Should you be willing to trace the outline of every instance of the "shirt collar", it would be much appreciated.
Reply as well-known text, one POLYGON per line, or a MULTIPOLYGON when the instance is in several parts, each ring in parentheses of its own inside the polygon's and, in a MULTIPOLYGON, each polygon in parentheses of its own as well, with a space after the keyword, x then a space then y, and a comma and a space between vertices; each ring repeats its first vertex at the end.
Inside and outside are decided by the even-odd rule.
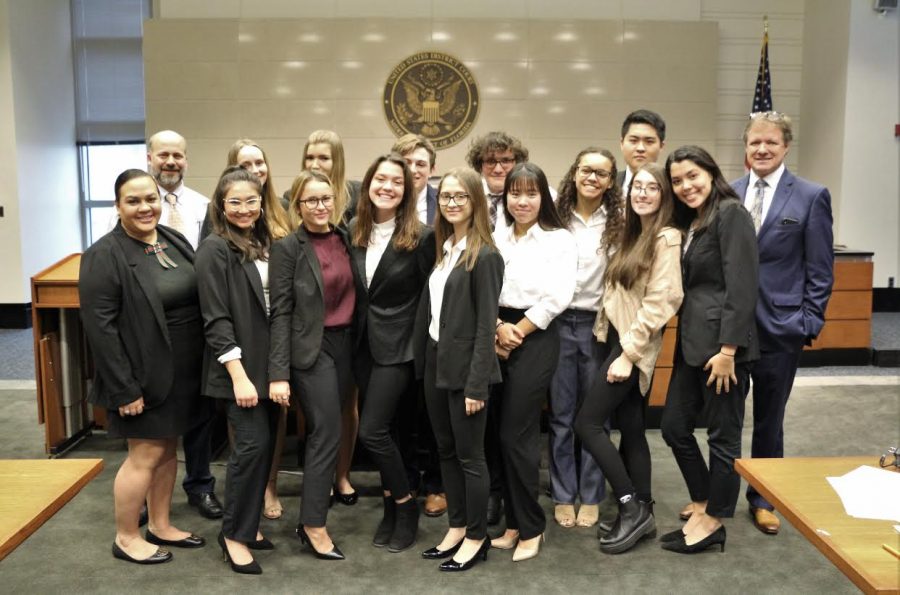
POLYGON ((422 191, 418 194, 417 198, 417 202, 419 203, 423 203, 427 200, 428 184, 426 184, 422 191))
POLYGON ((458 243, 454 244, 455 240, 455 236, 451 236, 446 239, 443 245, 443 250, 444 254, 449 254, 454 250, 460 252, 464 250, 466 246, 467 237, 463 237, 458 243))
POLYGON ((158 184, 158 188, 161 197, 165 200, 165 197, 169 194, 174 194, 176 197, 176 202, 181 198, 184 192, 185 187, 183 180, 174 191, 169 191, 158 184))
MULTIPOLYGON (((780 166, 774 171, 762 179, 766 182, 767 186, 774 191, 778 184, 786 168, 783 161, 780 166)), ((754 188, 757 181, 761 178, 751 169, 748 184, 748 188, 754 188)))
POLYGON ((573 209, 572 214, 572 221, 576 220, 587 227, 599 225, 606 220, 605 206, 601 203, 591 214, 586 222, 577 211, 578 210, 573 209))

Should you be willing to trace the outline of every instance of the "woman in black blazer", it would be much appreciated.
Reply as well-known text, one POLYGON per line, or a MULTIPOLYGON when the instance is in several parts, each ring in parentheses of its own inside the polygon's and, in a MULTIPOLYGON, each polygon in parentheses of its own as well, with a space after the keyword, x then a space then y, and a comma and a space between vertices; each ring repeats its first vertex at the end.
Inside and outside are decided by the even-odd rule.
POLYGON ((95 377, 89 401, 108 410, 108 435, 127 438, 128 454, 118 471, 114 486, 116 537, 111 549, 116 558, 145 565, 169 561, 172 553, 159 546, 202 547, 204 539, 170 525, 169 515, 171 499, 177 468, 176 451, 177 437, 207 419, 210 410, 200 395, 201 356, 203 349, 202 329, 191 245, 180 233, 158 224, 162 208, 156 180, 140 169, 122 171, 114 184, 119 224, 85 251, 81 259, 79 283, 80 311, 86 337, 94 357, 95 377), (140 535, 138 525, 139 512, 146 498, 150 518, 145 539, 140 535))
POLYGON ((271 314, 269 364, 270 397, 277 402, 284 401, 291 393, 296 394, 306 419, 306 432, 302 502, 298 536, 321 559, 339 560, 345 558, 329 536, 325 526, 340 444, 342 409, 348 405, 353 384, 351 364, 358 334, 360 301, 365 294, 365 288, 350 255, 348 238, 345 230, 330 223, 336 199, 329 177, 317 172, 303 171, 294 185, 296 189, 289 211, 292 220, 303 220, 296 231, 272 245, 270 262, 270 296, 271 314))
POLYGON ((357 380, 363 405, 360 420, 360 440, 368 449, 381 474, 384 503, 383 517, 374 536, 373 545, 395 552, 406 550, 416 542, 419 511, 411 492, 401 453, 391 435, 391 425, 402 397, 414 388, 413 330, 418 302, 435 258, 433 232, 419 222, 412 178, 403 158, 395 153, 378 157, 365 174, 357 217, 350 222, 350 236, 358 271, 365 271, 366 305, 360 311, 363 332, 356 360, 357 380))
POLYGON ((437 443, 448 504, 449 529, 440 544, 422 553, 425 559, 452 558, 440 564, 442 571, 466 571, 480 559, 486 559, 490 543, 486 533, 489 480, 484 453, 484 437, 487 415, 485 407, 490 385, 500 382, 500 369, 494 350, 494 330, 503 275, 503 261, 492 241, 487 205, 480 176, 467 167, 450 170, 442 179, 438 189, 439 214, 436 219, 435 236, 437 251, 436 265, 420 300, 416 324, 416 373, 423 372, 426 403, 437 443))
POLYGON ((250 549, 272 549, 272 544, 259 533, 259 512, 262 507, 274 443, 274 433, 279 407, 268 398, 268 252, 272 239, 262 207, 261 186, 256 176, 238 166, 225 169, 215 189, 209 211, 213 232, 200 246, 196 258, 201 310, 204 321, 207 346, 204 357, 203 394, 225 400, 228 420, 233 432, 232 448, 227 468, 224 514, 219 540, 223 553, 236 573, 261 574, 262 570, 251 554, 250 549))
POLYGON ((734 470, 734 460, 740 457, 745 398, 749 387, 749 363, 759 358, 755 316, 758 276, 757 242, 752 220, 711 156, 701 147, 684 146, 670 154, 666 163, 667 174, 678 201, 675 212, 676 223, 686 235, 682 247, 683 301, 679 313, 677 341, 674 365, 661 425, 663 437, 672 450, 687 485, 693 505, 692 513, 683 528, 662 536, 663 548, 681 553, 694 553, 718 544, 724 552, 726 534, 721 519, 733 517, 741 480, 734 470), (703 410, 708 410, 709 468, 705 463, 693 433, 703 410))

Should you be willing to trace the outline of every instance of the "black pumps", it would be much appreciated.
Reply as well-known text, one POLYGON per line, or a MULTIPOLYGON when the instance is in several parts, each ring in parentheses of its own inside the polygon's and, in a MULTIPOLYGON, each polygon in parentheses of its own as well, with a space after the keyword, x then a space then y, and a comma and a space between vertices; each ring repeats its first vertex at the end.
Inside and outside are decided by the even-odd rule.
POLYGON ((720 552, 724 552, 726 539, 726 531, 724 525, 722 525, 712 533, 702 540, 689 546, 683 538, 664 542, 660 545, 664 549, 678 553, 689 554, 699 553, 715 545, 720 545, 720 552))
POLYGON ((327 560, 344 560, 345 557, 336 544, 333 544, 332 550, 326 553, 322 553, 316 550, 304 528, 301 524, 296 530, 299 540, 300 538, 301 543, 309 547, 318 559, 327 560))
POLYGON ((466 562, 457 562, 451 558, 441 563, 439 567, 440 571, 455 572, 460 572, 469 570, 479 561, 486 561, 488 551, 491 547, 490 540, 486 537, 478 551, 466 562))

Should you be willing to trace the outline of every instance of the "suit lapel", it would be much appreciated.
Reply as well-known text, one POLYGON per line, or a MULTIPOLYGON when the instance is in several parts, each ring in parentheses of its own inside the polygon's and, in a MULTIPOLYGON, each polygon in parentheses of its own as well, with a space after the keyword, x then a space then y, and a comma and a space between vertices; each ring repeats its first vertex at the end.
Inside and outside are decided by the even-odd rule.
POLYGON ((351 253, 356 269, 364 275, 366 268, 366 248, 359 246, 351 247, 351 253))
MULTIPOLYGON (((391 241, 385 249, 373 275, 372 281, 369 290, 369 295, 373 295, 380 285, 390 276, 388 272, 391 266, 398 257, 398 253, 392 246, 393 237, 391 241)), ((363 262, 361 271, 365 271, 365 262, 363 262)))
POLYGON ((324 300, 324 284, 320 264, 317 256, 305 229, 301 226, 296 233, 300 244, 301 250, 305 257, 318 285, 320 292, 324 300))
POLYGON ((778 221, 782 210, 789 201, 793 190, 795 178, 786 168, 783 174, 776 189, 765 219, 762 224, 758 237, 761 238, 771 229, 775 221, 778 221))
POLYGON ((426 225, 433 225, 435 217, 437 199, 436 201, 437 190, 429 185, 427 187, 426 201, 427 209, 427 218, 426 225))
POLYGON ((252 261, 247 261, 240 264, 240 265, 248 279, 255 295, 258 303, 264 313, 266 312, 266 308, 264 292, 260 275, 255 263, 252 261))
POLYGON ((732 186, 739 199, 742 204, 745 204, 745 200, 747 189, 749 182, 749 174, 748 174, 733 183, 732 186))
POLYGON ((142 260, 150 257, 146 255, 140 245, 127 236, 119 223, 116 229, 116 239, 121 247, 124 256, 128 264, 133 278, 145 296, 151 308, 152 314, 168 344, 170 341, 163 306, 155 286, 147 275, 141 274, 139 270, 142 260))

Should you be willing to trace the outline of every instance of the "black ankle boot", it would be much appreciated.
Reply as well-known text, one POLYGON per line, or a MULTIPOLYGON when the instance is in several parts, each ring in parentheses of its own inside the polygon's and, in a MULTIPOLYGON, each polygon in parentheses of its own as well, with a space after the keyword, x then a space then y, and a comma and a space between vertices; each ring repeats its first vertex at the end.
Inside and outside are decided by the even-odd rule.
POLYGON ((396 503, 392 497, 383 497, 383 517, 376 531, 373 541, 374 547, 384 547, 388 545, 395 528, 396 520, 396 503))
POLYGON ((388 551, 393 553, 404 551, 416 543, 419 518, 419 510, 415 499, 411 498, 400 504, 396 504, 396 520, 393 533, 390 538, 388 546, 388 551))
POLYGON ((633 495, 627 502, 619 504, 619 516, 611 531, 607 535, 600 539, 600 550, 605 553, 614 554, 622 553, 635 546, 641 538, 655 532, 655 521, 653 516, 650 512, 650 504, 640 501, 633 495))

